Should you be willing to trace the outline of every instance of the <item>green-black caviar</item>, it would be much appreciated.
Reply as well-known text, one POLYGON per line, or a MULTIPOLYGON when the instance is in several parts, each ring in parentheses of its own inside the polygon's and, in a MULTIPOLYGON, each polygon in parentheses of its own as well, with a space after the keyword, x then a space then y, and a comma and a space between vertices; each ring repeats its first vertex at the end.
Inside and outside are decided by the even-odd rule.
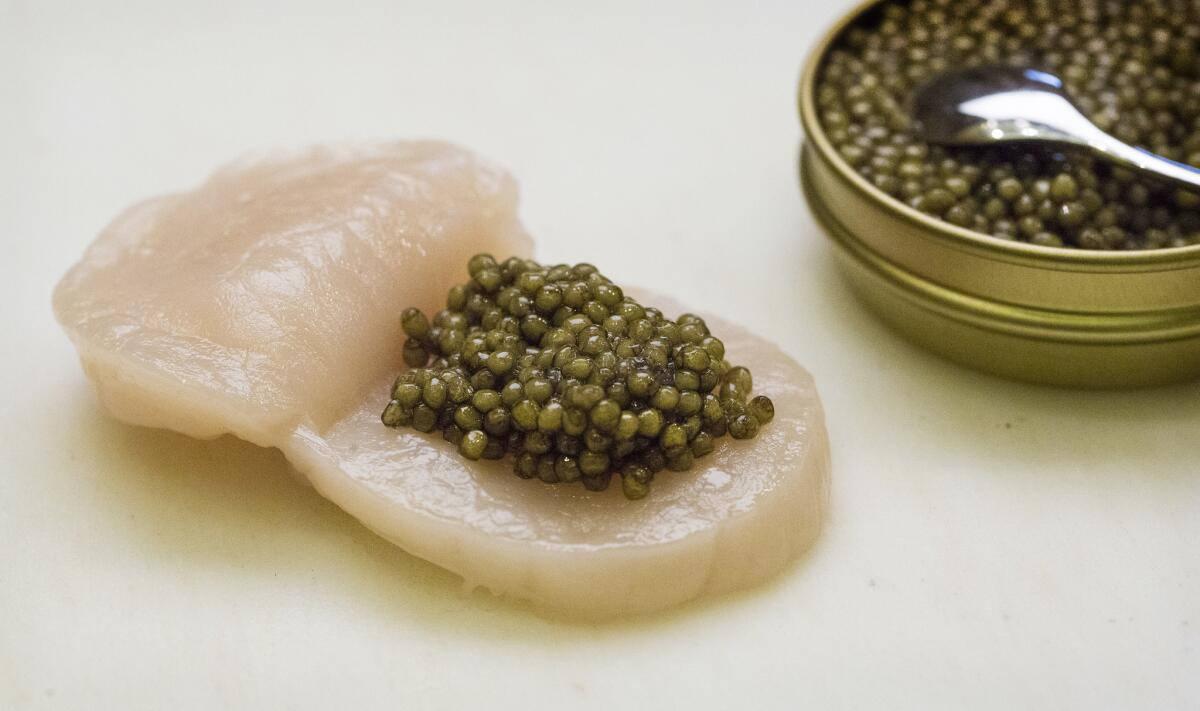
POLYGON ((399 320, 406 337, 401 356, 409 368, 397 378, 381 418, 385 425, 440 433, 466 460, 498 459, 511 454, 516 476, 551 483, 580 483, 589 490, 605 490, 617 474, 625 497, 638 500, 648 494, 654 476, 665 469, 685 471, 714 450, 717 438, 750 439, 774 417, 774 404, 765 396, 750 397, 753 381, 750 371, 725 360, 725 347, 700 317, 687 313, 672 321, 657 309, 641 305, 589 264, 545 266, 516 256, 501 262, 481 253, 468 260, 469 281, 449 289, 445 307, 430 319, 417 308, 404 309, 399 320))
POLYGON ((1035 68, 1055 73, 1081 110, 1099 126, 1124 141, 1178 161, 1200 167, 1200 5, 1191 0, 898 0, 881 4, 843 34, 825 59, 814 93, 823 130, 843 159, 878 189, 916 209, 950 223, 1005 240, 1100 250, 1178 247, 1200 243, 1200 193, 1160 184, 1082 153, 1007 146, 987 148, 951 148, 929 145, 914 137, 908 107, 914 88, 946 68, 998 64, 1035 68))

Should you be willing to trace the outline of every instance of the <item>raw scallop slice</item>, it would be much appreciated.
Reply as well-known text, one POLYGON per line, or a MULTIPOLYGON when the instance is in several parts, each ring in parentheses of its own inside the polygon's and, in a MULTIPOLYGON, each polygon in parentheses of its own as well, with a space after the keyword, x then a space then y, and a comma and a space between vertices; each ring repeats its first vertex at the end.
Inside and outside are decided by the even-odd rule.
MULTIPOLYGON (((104 403, 119 419, 208 438, 229 432, 262 445, 279 447, 321 493, 396 544, 497 593, 533 601, 543 608, 594 618, 655 610, 699 596, 751 585, 778 572, 810 545, 819 532, 828 488, 828 448, 820 405, 810 375, 773 345, 715 317, 708 324, 725 341, 730 358, 755 372, 755 389, 776 401, 777 417, 751 441, 724 439, 688 473, 661 472, 646 500, 626 501, 616 485, 603 493, 518 479, 505 462, 467 462, 438 436, 383 427, 379 419, 400 359, 399 309, 410 304, 433 310, 472 253, 529 254, 530 245, 516 218, 516 190, 511 178, 468 153, 439 143, 401 143, 246 161, 225 169, 194 192, 152 200, 133 208, 107 229, 56 289, 55 307, 104 403)), ((647 298, 674 314, 679 307, 647 298)))
MULTIPOLYGON (((770 396, 776 405, 776 417, 752 440, 719 439, 715 450, 686 473, 659 472, 646 499, 627 501, 617 479, 604 493, 591 493, 579 485, 550 485, 514 476, 510 461, 466 463, 439 435, 380 427, 379 415, 390 396, 391 377, 381 379, 357 410, 322 433, 300 427, 282 450, 320 491, 382 536, 410 552, 462 575, 468 583, 537 603, 541 607, 574 616, 602 618, 655 610, 705 595, 746 587, 776 574, 812 544, 819 532, 828 492, 829 455, 822 410, 811 375, 772 344, 716 317, 703 315, 711 330, 725 342, 729 356, 754 372, 755 392, 770 396)), ((661 298, 648 297, 642 303, 657 305, 672 317, 686 310, 661 298)))
POLYGON ((196 191, 151 199, 128 210, 102 233, 56 288, 53 305, 110 411, 123 420, 209 438, 228 432, 263 446, 277 446, 299 422, 328 425, 364 396, 364 388, 399 361, 403 338, 397 315, 401 305, 440 306, 446 290, 475 251, 528 254, 532 245, 516 218, 516 183, 503 171, 458 148, 434 141, 302 151, 291 155, 244 160, 219 171, 196 191))

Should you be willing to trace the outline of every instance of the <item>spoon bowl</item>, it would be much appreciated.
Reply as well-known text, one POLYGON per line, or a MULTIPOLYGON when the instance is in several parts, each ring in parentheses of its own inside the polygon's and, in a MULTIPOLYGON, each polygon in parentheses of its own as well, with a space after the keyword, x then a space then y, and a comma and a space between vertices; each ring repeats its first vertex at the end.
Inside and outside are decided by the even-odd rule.
POLYGON ((984 66, 948 71, 933 78, 918 88, 912 100, 911 113, 917 135, 927 142, 945 145, 987 145, 1007 143, 1042 143, 1083 149, 1113 163, 1192 188, 1200 188, 1200 170, 1121 142, 1092 123, 1072 102, 1058 76, 1034 69, 999 66, 984 66))

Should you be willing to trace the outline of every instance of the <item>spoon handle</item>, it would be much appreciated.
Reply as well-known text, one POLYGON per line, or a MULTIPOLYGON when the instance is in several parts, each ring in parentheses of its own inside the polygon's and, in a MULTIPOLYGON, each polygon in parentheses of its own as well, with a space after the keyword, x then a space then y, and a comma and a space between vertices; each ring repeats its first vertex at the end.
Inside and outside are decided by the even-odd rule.
POLYGON ((1157 175, 1190 188, 1200 189, 1200 169, 1168 159, 1146 150, 1129 145, 1096 128, 1095 132, 1086 137, 1088 145, 1094 150, 1104 154, 1115 163, 1157 175))

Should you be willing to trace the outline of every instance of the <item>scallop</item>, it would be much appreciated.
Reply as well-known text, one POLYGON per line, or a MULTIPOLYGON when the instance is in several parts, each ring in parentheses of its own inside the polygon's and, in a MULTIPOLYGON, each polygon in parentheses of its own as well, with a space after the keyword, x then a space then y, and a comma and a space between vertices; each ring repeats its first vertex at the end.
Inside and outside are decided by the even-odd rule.
MULTIPOLYGON (((497 594, 530 601, 539 609, 576 617, 607 618, 658 610, 687 600, 753 585, 782 571, 817 539, 828 497, 829 455, 822 409, 811 375, 773 344, 717 317, 705 317, 732 357, 755 372, 756 389, 776 402, 776 418, 752 441, 719 440, 715 451, 684 473, 662 472, 647 498, 629 502, 615 486, 602 493, 514 477, 508 462, 466 461, 439 436, 384 427, 378 419, 401 365, 399 311, 410 304, 435 312, 472 253, 530 255, 533 246, 517 218, 517 186, 505 172, 467 151, 440 142, 396 142, 255 156, 222 169, 194 191, 150 199, 126 211, 98 237, 55 289, 54 307, 106 409, 123 421, 210 439, 226 433, 281 451, 321 494, 397 545, 497 594)), ((670 314, 684 309, 662 297, 638 295, 670 314)))

